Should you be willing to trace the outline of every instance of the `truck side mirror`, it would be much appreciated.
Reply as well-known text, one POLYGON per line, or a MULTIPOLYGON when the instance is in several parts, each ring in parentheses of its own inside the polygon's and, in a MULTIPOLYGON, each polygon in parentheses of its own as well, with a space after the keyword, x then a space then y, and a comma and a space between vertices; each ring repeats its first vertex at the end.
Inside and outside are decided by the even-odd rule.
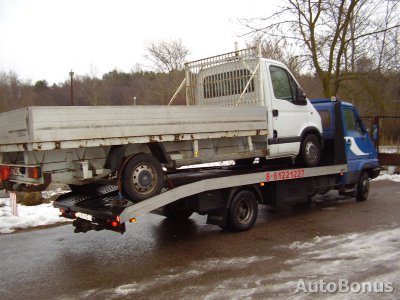
POLYGON ((307 103, 306 96, 303 89, 300 87, 296 87, 295 104, 300 105, 306 105, 307 103))

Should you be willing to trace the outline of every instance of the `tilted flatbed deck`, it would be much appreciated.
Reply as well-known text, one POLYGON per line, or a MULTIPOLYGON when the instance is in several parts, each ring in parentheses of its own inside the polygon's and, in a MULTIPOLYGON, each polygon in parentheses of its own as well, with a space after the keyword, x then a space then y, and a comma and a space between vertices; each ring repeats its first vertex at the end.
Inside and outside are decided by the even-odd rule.
POLYGON ((348 169, 346 164, 309 168, 296 168, 271 170, 254 167, 248 168, 239 168, 235 167, 225 168, 195 169, 183 170, 168 175, 169 188, 162 193, 138 203, 132 203, 121 196, 116 185, 94 184, 90 187, 64 195, 54 202, 54 206, 62 209, 64 216, 71 217, 77 217, 89 228, 80 231, 108 229, 123 232, 125 228, 124 223, 135 219, 148 213, 165 207, 170 204, 189 197, 213 191, 218 191, 235 187, 263 184, 281 181, 299 180, 308 178, 343 174, 348 169), (115 226, 110 225, 116 221, 115 226))

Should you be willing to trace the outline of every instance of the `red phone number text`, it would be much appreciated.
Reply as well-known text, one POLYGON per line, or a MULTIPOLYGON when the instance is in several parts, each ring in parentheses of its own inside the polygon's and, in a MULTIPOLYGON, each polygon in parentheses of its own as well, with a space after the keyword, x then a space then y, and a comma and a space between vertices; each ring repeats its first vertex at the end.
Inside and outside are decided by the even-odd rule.
POLYGON ((292 179, 303 178, 304 176, 304 169, 295 169, 293 170, 277 171, 267 172, 266 175, 266 181, 275 181, 279 180, 292 179))

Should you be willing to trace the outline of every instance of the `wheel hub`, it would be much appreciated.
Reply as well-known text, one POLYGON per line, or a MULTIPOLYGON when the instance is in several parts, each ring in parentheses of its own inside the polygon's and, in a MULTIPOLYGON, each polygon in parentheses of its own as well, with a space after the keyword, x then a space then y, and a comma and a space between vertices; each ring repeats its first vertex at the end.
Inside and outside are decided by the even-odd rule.
POLYGON ((139 177, 138 180, 140 186, 143 187, 147 188, 148 187, 151 185, 151 175, 149 171, 147 170, 142 170, 144 171, 140 171, 138 177, 139 177))
POLYGON ((316 160, 317 154, 317 148, 315 144, 311 142, 310 142, 306 144, 306 156, 314 160, 315 158, 316 160))
POLYGON ((251 214, 250 204, 245 200, 243 200, 238 207, 238 221, 241 223, 246 223, 251 216, 252 212, 251 214))
POLYGON ((134 170, 133 175, 133 184, 136 190, 140 192, 149 192, 154 186, 156 180, 156 176, 154 171, 150 166, 146 165, 140 165, 134 170))

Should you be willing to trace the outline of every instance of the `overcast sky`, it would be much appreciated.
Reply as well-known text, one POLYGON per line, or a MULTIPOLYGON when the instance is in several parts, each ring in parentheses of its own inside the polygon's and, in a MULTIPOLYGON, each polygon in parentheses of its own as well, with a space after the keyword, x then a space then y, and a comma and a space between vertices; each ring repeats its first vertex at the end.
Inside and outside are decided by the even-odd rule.
POLYGON ((275 10, 277 0, 249 0, 245 1, 229 0, 207 0, 195 1, 173 0, 146 0, 142 1, 122 0, 0 0, 0 71, 15 71, 21 80, 29 80, 33 82, 44 79, 51 83, 63 82, 69 78, 68 72, 72 69, 77 74, 82 75, 91 74, 100 77, 105 73, 114 69, 129 72, 139 63, 145 66, 149 64, 144 58, 146 42, 162 39, 182 39, 183 44, 192 51, 188 59, 197 59, 234 50, 234 41, 238 41, 242 48, 249 37, 239 39, 237 35, 246 31, 238 23, 237 18, 265 17, 275 10))

